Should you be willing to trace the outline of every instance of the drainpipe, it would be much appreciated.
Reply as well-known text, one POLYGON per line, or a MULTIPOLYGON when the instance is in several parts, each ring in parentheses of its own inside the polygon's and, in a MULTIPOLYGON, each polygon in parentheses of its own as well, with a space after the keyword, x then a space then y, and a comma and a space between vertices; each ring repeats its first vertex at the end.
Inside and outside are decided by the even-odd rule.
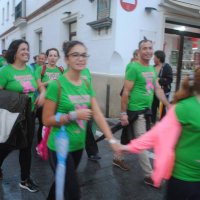
POLYGON ((110 94, 110 86, 111 85, 107 84, 106 89, 106 118, 110 117, 109 116, 109 108, 110 94))

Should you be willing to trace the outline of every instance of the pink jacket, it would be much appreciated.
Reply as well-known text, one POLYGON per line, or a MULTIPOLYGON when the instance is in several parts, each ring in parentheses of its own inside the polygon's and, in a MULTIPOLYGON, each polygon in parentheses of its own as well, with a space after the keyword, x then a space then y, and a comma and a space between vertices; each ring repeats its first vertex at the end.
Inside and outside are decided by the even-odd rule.
POLYGON ((154 187, 159 187, 163 179, 169 179, 172 173, 173 168, 175 159, 175 147, 180 135, 181 131, 181 125, 178 121, 175 112, 175 106, 174 106, 169 109, 169 110, 164 118, 159 122, 150 130, 146 133, 144 134, 140 137, 131 141, 128 145, 130 152, 135 153, 139 153, 144 150, 153 148, 155 154, 155 158, 153 163, 154 167, 153 173, 152 174, 152 178, 154 182, 154 187))

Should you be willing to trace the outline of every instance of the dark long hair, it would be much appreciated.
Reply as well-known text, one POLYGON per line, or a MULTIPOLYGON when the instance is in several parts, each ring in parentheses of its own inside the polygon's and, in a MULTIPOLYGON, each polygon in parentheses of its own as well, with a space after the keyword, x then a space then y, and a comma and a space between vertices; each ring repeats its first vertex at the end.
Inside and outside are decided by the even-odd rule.
POLYGON ((173 103, 175 103, 183 99, 185 99, 192 96, 196 94, 200 94, 200 68, 198 68, 194 71, 194 75, 190 75, 186 77, 185 78, 182 83, 182 85, 180 89, 176 92, 174 98, 173 103))
POLYGON ((16 40, 12 41, 6 53, 5 58, 6 59, 8 63, 13 64, 15 61, 15 56, 20 45, 23 43, 27 44, 28 46, 29 48, 29 46, 28 42, 22 39, 18 39, 20 40, 16 40))
POLYGON ((84 45, 85 44, 79 41, 73 40, 75 41, 68 41, 63 43, 63 46, 62 46, 65 57, 68 57, 68 54, 73 47, 77 45, 81 45, 85 47, 86 49, 86 46, 84 45))

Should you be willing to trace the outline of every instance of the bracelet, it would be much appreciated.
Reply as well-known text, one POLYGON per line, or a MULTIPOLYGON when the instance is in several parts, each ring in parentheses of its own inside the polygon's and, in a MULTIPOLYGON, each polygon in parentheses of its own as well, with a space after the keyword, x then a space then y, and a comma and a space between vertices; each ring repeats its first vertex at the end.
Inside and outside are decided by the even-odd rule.
POLYGON ((62 117, 64 117, 64 122, 69 123, 71 121, 70 118, 69 114, 66 114, 62 117))
POLYGON ((56 113, 55 117, 55 121, 59 123, 60 123, 60 118, 61 120, 62 113, 56 113))
POLYGON ((116 139, 114 138, 113 138, 111 139, 110 139, 107 141, 111 144, 115 144, 120 142, 116 139))
POLYGON ((127 115, 127 112, 121 112, 120 115, 127 115))
POLYGON ((74 121, 77 120, 77 115, 76 111, 72 111, 70 112, 69 113, 70 121, 74 121))

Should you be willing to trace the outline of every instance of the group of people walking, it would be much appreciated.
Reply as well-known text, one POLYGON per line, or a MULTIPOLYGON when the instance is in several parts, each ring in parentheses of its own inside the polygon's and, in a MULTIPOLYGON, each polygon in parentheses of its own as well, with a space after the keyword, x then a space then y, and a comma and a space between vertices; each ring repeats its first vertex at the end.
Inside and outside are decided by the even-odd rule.
MULTIPOLYGON (((60 56, 57 48, 51 48, 37 56, 37 64, 28 65, 29 56, 29 45, 27 41, 21 40, 16 40, 11 43, 6 53, 5 58, 8 64, 0 69, 0 89, 15 92, 29 96, 31 100, 31 121, 28 125, 31 130, 28 136, 28 141, 25 147, 20 148, 19 160, 21 169, 21 180, 19 186, 32 192, 36 192, 40 189, 30 176, 32 143, 35 130, 35 117, 39 118, 38 143, 42 141, 42 126, 51 127, 47 144, 50 164, 54 174, 59 161, 57 141, 61 131, 65 133, 70 145, 65 149, 67 156, 64 162, 66 166, 64 176, 59 178, 64 179, 64 199, 73 200, 79 200, 81 196, 76 170, 79 165, 85 145, 89 158, 93 160, 99 160, 98 149, 91 132, 92 118, 104 134, 114 153, 113 164, 125 170, 129 169, 123 158, 125 152, 139 153, 139 161, 144 173, 144 182, 154 187, 160 187, 163 179, 168 179, 166 200, 191 200, 200 199, 200 167, 199 163, 200 116, 191 114, 190 110, 200 111, 200 69, 196 69, 193 76, 187 77, 183 83, 183 87, 176 94, 172 106, 168 101, 172 78, 172 71, 170 66, 165 63, 165 55, 163 51, 155 51, 154 56, 155 67, 150 65, 153 54, 153 46, 152 41, 145 39, 139 42, 138 50, 134 52, 135 56, 128 65, 126 69, 124 85, 121 95, 121 106, 120 121, 124 128, 121 138, 121 144, 114 137, 98 105, 92 84, 90 71, 86 68, 88 56, 86 45, 79 41, 71 41, 63 43, 64 60, 66 64, 66 69, 57 66, 57 62, 60 56), (157 156, 153 170, 145 149, 153 148, 157 156), (163 103, 161 121, 155 124, 157 116, 156 112, 160 101, 163 103), (156 125, 151 129, 151 121, 156 125), (168 137, 167 132, 171 133, 172 137, 168 137), (169 141, 162 146, 164 140, 169 141), (129 134, 136 138, 135 140, 129 134)), ((0 152, 0 168, 7 155, 14 149, 2 144, 0 152)), ((51 187, 47 199, 56 199, 56 183, 54 182, 51 187)), ((3 178, 3 173, 0 169, 0 178, 3 178)))
MULTIPOLYGON (((132 61, 127 67, 125 77, 124 86, 121 99, 121 123, 126 126, 128 125, 132 127, 131 131, 134 131, 134 137, 137 138, 132 140, 127 144, 120 146, 121 152, 126 152, 139 153, 139 161, 144 173, 144 183, 159 188, 162 184, 162 180, 168 180, 165 200, 193 200, 200 199, 200 166, 199 162, 200 156, 197 152, 199 152, 200 126, 200 117, 191 113, 200 111, 200 68, 197 68, 192 75, 186 77, 179 91, 175 95, 172 104, 169 104, 168 100, 172 79, 172 71, 170 66, 165 63, 165 55, 163 51, 156 51, 154 54, 155 68, 149 64, 153 54, 153 46, 152 41, 145 39, 139 42, 138 51, 139 52, 138 61, 132 61), (162 120, 154 125, 152 129, 150 126, 150 119, 152 116, 148 114, 153 110, 153 123, 156 123, 156 112, 158 105, 156 97, 169 110, 164 118, 165 110, 161 116, 162 120), (145 149, 153 149, 155 154, 154 166, 153 170, 151 164, 145 149)), ((115 157, 112 163, 124 169, 124 161, 119 157, 115 157)), ((130 134, 127 128, 121 134, 130 134)), ((122 145, 124 140, 127 136, 125 135, 121 141, 122 145)), ((125 169, 127 168, 126 164, 125 169)))

